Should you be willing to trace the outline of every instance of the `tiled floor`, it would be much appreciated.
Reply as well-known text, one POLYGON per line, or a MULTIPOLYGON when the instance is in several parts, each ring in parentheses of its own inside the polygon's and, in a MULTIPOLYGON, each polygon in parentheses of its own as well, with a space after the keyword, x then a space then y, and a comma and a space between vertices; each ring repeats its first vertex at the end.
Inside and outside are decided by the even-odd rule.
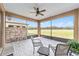
MULTIPOLYGON (((31 39, 26 39, 28 40, 24 40, 11 43, 8 43, 7 46, 12 45, 14 48, 14 55, 17 56, 33 56, 33 45, 31 39)), ((53 45, 51 46, 55 46, 59 43, 63 43, 61 42, 60 42, 48 39, 40 37, 36 37, 36 39, 40 39, 43 44, 43 45, 48 47, 49 44, 53 45)), ((51 51, 50 55, 53 55, 53 51, 51 51)), ((39 56, 37 55, 39 54, 35 53, 36 56, 39 56)))

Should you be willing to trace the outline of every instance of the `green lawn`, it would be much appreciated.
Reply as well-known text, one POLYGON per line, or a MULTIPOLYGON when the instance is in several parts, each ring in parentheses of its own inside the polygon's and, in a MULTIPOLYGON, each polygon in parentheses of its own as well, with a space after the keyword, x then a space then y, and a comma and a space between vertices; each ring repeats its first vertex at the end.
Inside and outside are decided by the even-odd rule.
MULTIPOLYGON (((52 30, 52 34, 52 36, 56 37, 60 37, 65 38, 73 39, 74 35, 73 30, 66 30, 60 29, 62 30, 52 30)), ((49 30, 41 30, 41 34, 45 35, 50 36, 51 34, 50 35, 51 31, 49 30)))
MULTIPOLYGON (((62 30, 58 29, 56 30, 52 30, 52 36, 57 37, 65 38, 72 39, 74 38, 74 31, 72 30, 60 29, 62 30)), ((41 35, 44 35, 51 36, 51 31, 48 29, 42 29, 41 31, 41 35)), ((37 30, 28 30, 28 32, 33 34, 37 34, 37 30)))
POLYGON ((33 35, 37 34, 37 30, 28 30, 28 35, 31 34, 29 35, 33 35))

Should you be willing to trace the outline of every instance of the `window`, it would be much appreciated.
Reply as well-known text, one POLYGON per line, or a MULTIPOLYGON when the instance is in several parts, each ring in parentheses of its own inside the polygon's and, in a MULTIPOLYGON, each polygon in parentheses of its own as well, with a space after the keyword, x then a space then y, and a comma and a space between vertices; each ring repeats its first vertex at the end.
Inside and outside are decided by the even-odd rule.
POLYGON ((25 28, 25 26, 22 26, 22 28, 25 28))
POLYGON ((26 21, 28 22, 26 22, 28 25, 28 35, 37 35, 37 22, 26 21))
POLYGON ((20 28, 20 26, 15 26, 18 28, 20 28))
POLYGON ((74 16, 68 16, 66 17, 54 19, 51 21, 42 22, 41 25, 41 35, 49 36, 61 38, 70 39, 74 39, 74 16))
POLYGON ((8 27, 15 27, 12 25, 8 25, 8 27))
POLYGON ((52 36, 55 37, 65 38, 70 39, 74 39, 74 29, 73 31, 74 25, 74 16, 68 16, 66 17, 60 18, 53 20, 52 21, 52 36))
POLYGON ((51 36, 51 21, 46 21, 48 22, 42 22, 41 25, 41 35, 51 36))

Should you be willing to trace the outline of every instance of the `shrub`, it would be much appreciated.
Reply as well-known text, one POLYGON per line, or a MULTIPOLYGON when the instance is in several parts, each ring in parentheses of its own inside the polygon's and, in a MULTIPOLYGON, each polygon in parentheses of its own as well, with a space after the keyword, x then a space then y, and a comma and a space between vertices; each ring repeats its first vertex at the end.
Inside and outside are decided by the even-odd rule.
POLYGON ((70 40, 67 42, 68 46, 69 44, 71 48, 70 49, 75 53, 79 54, 79 43, 77 41, 73 40, 70 40))

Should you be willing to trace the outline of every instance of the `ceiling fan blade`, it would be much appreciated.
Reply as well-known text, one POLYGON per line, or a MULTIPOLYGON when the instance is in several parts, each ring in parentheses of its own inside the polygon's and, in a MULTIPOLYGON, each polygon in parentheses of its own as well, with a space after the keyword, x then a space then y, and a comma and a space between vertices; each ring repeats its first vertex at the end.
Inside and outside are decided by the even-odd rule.
POLYGON ((33 6, 34 10, 38 10, 36 9, 38 8, 34 7, 33 6))
POLYGON ((45 15, 40 13, 38 13, 43 16, 45 15))
POLYGON ((41 10, 40 12, 45 12, 47 10, 43 9, 45 10, 41 10))

